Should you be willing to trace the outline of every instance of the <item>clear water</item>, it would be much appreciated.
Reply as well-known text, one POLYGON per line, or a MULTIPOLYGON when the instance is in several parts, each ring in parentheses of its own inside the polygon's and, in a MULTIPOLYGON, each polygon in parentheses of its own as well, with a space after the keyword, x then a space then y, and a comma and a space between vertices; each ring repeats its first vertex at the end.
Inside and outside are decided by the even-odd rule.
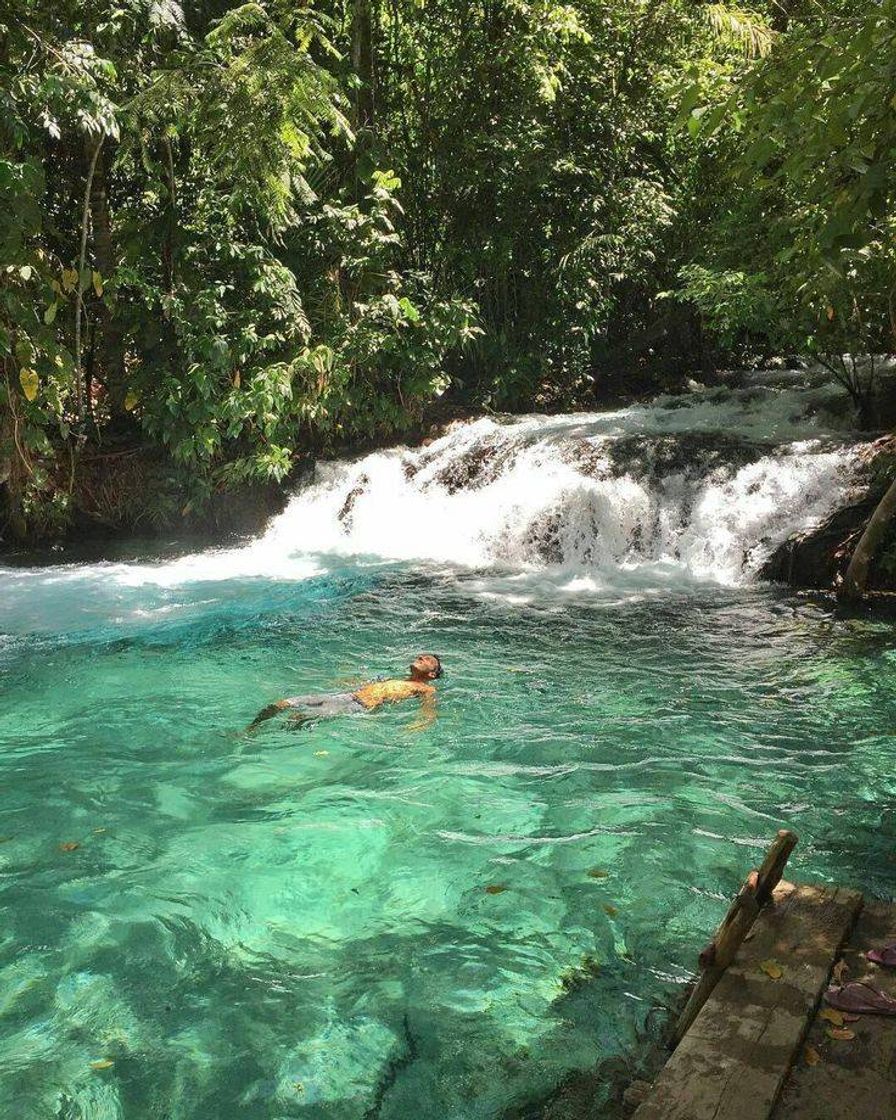
POLYGON ((150 617, 5 639, 2 651, 0 862, 0 1102, 5 1116, 86 1118, 355 1117, 488 1118, 551 1089, 568 1073, 633 1049, 652 1007, 669 1003, 739 880, 777 827, 789 826, 802 835, 793 873, 890 892, 893 884, 896 682, 891 625, 839 620, 768 591, 718 589, 587 600, 544 596, 541 605, 521 607, 484 595, 488 579, 349 568, 300 583, 233 582, 160 592, 150 617), (438 649, 446 663, 437 725, 414 733, 409 709, 352 717, 297 732, 273 723, 252 739, 237 733, 263 702, 279 694, 329 688, 402 666, 416 649, 438 649), (563 983, 585 956, 601 965, 583 984, 563 983))
MULTIPOLYGON (((284 521, 251 548, 154 563, 35 568, 0 572, 0 1114, 25 1120, 230 1120, 493 1120, 549 1093, 568 1076, 614 1058, 627 1061, 691 972, 696 952, 775 830, 786 825, 802 836, 791 866, 796 877, 849 883, 889 897, 894 884, 896 667, 892 623, 849 620, 730 575, 730 539, 718 580, 686 567, 689 554, 646 556, 642 528, 627 557, 576 571, 526 564, 465 567, 303 551, 301 517, 324 500, 320 491, 284 521), (397 671, 418 651, 433 650, 445 659, 437 724, 416 732, 413 705, 295 729, 275 721, 250 738, 240 731, 262 705, 281 695, 348 688, 352 682, 397 671)), ((746 555, 767 530, 750 515, 737 545, 746 555)), ((768 505, 758 482, 742 501, 768 505)), ((346 494, 326 483, 333 511, 346 494)))

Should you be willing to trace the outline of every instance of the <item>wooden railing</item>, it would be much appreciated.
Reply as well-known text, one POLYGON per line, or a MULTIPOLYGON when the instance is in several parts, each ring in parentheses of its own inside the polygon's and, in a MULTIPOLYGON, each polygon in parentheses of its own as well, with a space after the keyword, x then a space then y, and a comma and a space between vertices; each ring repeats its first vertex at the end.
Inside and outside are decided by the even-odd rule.
POLYGON ((798 842, 798 837, 792 831, 780 830, 770 846, 760 869, 751 871, 711 941, 699 955, 701 974, 676 1026, 672 1040, 673 1047, 677 1045, 693 1022, 749 932, 761 908, 771 899, 773 890, 781 880, 788 858, 798 842))

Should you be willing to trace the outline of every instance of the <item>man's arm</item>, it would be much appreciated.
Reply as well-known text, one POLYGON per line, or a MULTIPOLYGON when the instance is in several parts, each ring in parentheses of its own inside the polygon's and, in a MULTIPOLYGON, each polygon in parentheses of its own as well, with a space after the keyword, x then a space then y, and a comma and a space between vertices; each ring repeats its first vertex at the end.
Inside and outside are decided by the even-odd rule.
POLYGON ((281 699, 267 706, 259 712, 252 722, 248 726, 246 730, 251 731, 264 721, 276 715, 280 712, 292 706, 288 699, 281 699))
POLYGON ((418 716, 409 726, 408 730, 416 732, 426 730, 437 720, 437 695, 435 689, 431 689, 421 694, 421 706, 418 716))

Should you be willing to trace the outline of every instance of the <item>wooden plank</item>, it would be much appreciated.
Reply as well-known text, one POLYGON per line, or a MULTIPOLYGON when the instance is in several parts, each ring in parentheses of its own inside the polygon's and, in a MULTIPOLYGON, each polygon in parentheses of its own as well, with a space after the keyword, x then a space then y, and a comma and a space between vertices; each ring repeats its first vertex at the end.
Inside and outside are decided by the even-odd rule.
POLYGON ((797 835, 788 830, 779 830, 767 852, 760 869, 751 871, 711 941, 699 956, 701 974, 675 1027, 672 1042, 676 1046, 690 1027, 721 977, 734 958, 745 937, 749 932, 761 907, 767 904, 780 880, 787 861, 798 841, 797 835))
POLYGON ((840 948, 851 929, 862 902, 860 893, 841 889, 782 884, 774 892, 772 903, 759 914, 751 937, 743 945, 635 1114, 635 1120, 767 1120, 801 1045, 840 948), (777 981, 761 971, 761 962, 776 960, 784 973, 777 981))
MULTIPOLYGON (((852 1040, 832 1040, 827 1033, 828 1023, 816 1017, 807 1040, 819 1056, 819 1062, 810 1067, 802 1060, 797 1061, 773 1116, 775 1120, 892 1120, 896 1115, 896 1018, 868 1015, 848 1024, 855 1036, 852 1040)), ((871 965, 863 958, 866 949, 896 942, 896 905, 873 900, 865 904, 842 958, 848 967, 847 980, 866 980, 896 999, 896 973, 871 965)))

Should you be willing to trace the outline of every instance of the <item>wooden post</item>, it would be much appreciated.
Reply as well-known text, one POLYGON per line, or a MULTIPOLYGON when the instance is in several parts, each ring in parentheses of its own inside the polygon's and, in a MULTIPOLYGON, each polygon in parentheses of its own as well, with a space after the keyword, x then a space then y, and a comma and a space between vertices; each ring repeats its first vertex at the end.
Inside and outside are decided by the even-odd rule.
POLYGON ((677 1045, 691 1025, 725 970, 734 958, 762 907, 771 899, 774 889, 780 881, 789 856, 798 842, 798 836, 787 830, 780 830, 770 846, 760 869, 751 871, 711 941, 700 954, 699 961, 702 973, 684 1009, 673 1034, 672 1045, 677 1045))

